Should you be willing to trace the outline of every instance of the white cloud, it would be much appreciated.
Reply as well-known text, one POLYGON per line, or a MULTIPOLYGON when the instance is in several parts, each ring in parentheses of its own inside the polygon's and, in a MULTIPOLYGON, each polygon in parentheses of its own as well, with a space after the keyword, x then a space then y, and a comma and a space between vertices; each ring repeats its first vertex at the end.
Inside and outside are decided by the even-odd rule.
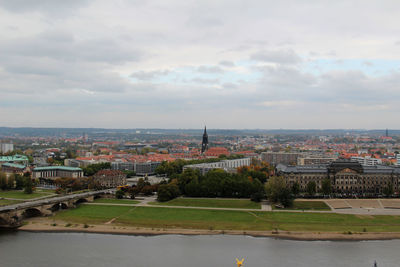
POLYGON ((0 119, 0 126, 22 126, 163 127, 198 127, 199 123, 210 122, 210 127, 235 128, 355 128, 398 127, 396 124, 400 98, 400 57, 397 33, 400 20, 396 11, 400 6, 399 1, 335 1, 328 4, 315 1, 242 1, 238 0, 206 1, 109 1, 104 0, 86 1, 22 1, 0 1, 0 119), (313 61, 331 65, 328 70, 313 68, 313 61), (362 63, 354 66, 355 60, 362 63))

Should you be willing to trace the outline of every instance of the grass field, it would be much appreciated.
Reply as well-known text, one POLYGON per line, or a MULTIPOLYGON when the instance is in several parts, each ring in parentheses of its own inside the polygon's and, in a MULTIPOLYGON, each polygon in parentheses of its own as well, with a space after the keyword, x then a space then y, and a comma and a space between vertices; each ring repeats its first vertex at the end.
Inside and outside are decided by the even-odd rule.
POLYGON ((16 200, 12 200, 0 199, 0 206, 12 205, 13 204, 20 203, 21 201, 16 200))
POLYGON ((172 228, 230 230, 274 230, 276 229, 290 231, 345 232, 349 231, 356 232, 400 232, 400 216, 360 216, 343 214, 323 213, 258 212, 211 210, 181 209, 168 208, 148 207, 110 206, 91 206, 87 205, 73 209, 59 212, 52 218, 74 223, 101 224, 116 218, 114 223, 120 225, 154 228, 172 228))
POLYGON ((253 202, 247 199, 212 199, 190 198, 177 198, 167 202, 152 202, 148 204, 155 205, 180 206, 199 207, 205 207, 226 208, 231 208, 254 209, 261 209, 261 204, 259 203, 253 202))
POLYGON ((99 198, 100 199, 95 199, 93 203, 103 203, 120 204, 136 204, 140 203, 140 201, 125 199, 115 199, 99 198))
MULTIPOLYGON (((289 208, 285 208, 285 209, 290 210, 312 210, 327 211, 331 210, 330 208, 325 202, 321 201, 306 201, 296 200, 295 202, 294 200, 293 206, 289 208)), ((277 209, 279 208, 275 208, 273 205, 273 209, 277 209)))
POLYGON ((38 189, 33 193, 31 194, 26 194, 21 190, 20 190, 0 191, 0 197, 7 198, 12 198, 24 200, 27 199, 31 199, 45 196, 49 195, 54 194, 54 190, 38 189))

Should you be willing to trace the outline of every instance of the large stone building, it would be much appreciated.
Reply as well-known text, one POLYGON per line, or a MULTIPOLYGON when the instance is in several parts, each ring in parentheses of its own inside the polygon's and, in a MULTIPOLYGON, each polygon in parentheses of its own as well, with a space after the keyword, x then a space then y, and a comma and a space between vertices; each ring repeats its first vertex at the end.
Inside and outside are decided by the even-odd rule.
POLYGON ((302 191, 305 191, 307 184, 313 180, 316 184, 318 189, 321 189, 323 179, 329 179, 331 183, 334 193, 338 193, 364 195, 377 195, 382 194, 385 187, 391 185, 396 193, 399 189, 400 175, 400 168, 379 165, 375 166, 362 166, 358 161, 338 160, 326 165, 311 165, 297 166, 277 165, 277 175, 283 176, 290 187, 296 182, 299 184, 302 191))
POLYGON ((116 170, 112 170, 106 169, 108 170, 101 170, 96 173, 93 177, 94 181, 100 185, 105 188, 114 188, 120 186, 126 185, 126 176, 122 171, 116 170))
POLYGON ((83 177, 83 170, 80 168, 73 167, 59 166, 50 166, 46 167, 36 167, 32 172, 32 177, 33 179, 40 178, 52 179, 59 178, 79 178, 83 177))
POLYGON ((11 173, 23 175, 25 172, 29 170, 27 167, 27 166, 19 164, 13 163, 3 163, 1 167, 1 171, 5 172, 6 173, 11 173))
POLYGON ((28 165, 29 161, 28 157, 24 155, 20 155, 16 154, 17 155, 9 156, 0 156, 0 166, 5 163, 13 163, 25 165, 28 165))

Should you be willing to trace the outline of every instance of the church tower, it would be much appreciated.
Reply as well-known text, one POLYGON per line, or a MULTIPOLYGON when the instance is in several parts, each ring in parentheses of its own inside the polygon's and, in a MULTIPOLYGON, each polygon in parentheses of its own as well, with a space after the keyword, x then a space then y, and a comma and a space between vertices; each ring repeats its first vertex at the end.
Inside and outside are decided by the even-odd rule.
POLYGON ((202 141, 201 154, 205 154, 204 153, 208 148, 208 135, 206 129, 206 127, 205 127, 202 139, 202 141))

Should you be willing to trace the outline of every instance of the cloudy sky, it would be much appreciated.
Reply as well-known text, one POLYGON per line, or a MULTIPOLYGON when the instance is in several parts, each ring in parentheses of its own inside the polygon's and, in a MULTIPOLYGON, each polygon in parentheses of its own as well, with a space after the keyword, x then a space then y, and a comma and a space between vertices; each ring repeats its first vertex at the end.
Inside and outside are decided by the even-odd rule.
POLYGON ((0 126, 134 128, 201 128, 205 123, 210 128, 262 128, 266 129, 343 128, 386 128, 399 129, 400 99, 400 1, 339 0, 269 1, 236 0, 200 1, 184 0, 125 0, 104 1, 64 0, 0 0, 0 126))

